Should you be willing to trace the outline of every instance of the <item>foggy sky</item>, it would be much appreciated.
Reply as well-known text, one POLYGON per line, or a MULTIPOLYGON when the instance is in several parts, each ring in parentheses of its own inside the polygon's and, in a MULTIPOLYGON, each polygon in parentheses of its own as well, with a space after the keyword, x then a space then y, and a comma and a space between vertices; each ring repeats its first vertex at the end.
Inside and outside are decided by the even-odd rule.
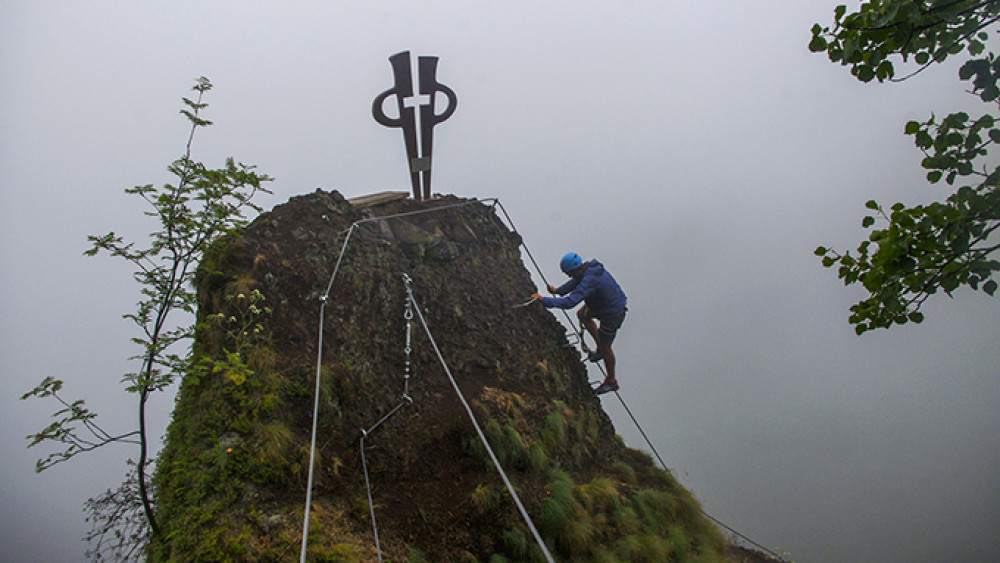
MULTIPOLYGON (((833 0, 604 2, 409 3, 3 2, 0 6, 0 329, 0 553, 9 561, 75 561, 84 558, 82 502, 120 484, 133 449, 113 445, 36 475, 33 461, 52 450, 26 450, 24 436, 46 426, 55 403, 16 400, 49 374, 65 380, 67 398, 83 398, 109 431, 130 431, 135 425, 134 400, 118 383, 133 353, 131 326, 121 318, 139 297, 127 266, 108 257, 85 258, 86 236, 113 231, 134 239, 155 228, 125 187, 171 181, 165 167, 182 153, 189 125, 177 112, 198 75, 213 80, 205 117, 215 123, 195 137, 194 157, 216 168, 230 155, 277 179, 260 202, 266 209, 319 187, 349 196, 409 188, 401 135, 374 122, 369 111, 373 97, 393 85, 388 56, 400 51, 439 56, 438 80, 457 91, 458 111, 435 129, 434 190, 502 201, 549 280, 560 281, 557 259, 570 250, 604 262, 629 297, 630 313, 616 343, 620 391, 667 463, 713 517, 799 562, 983 561, 1000 559, 1000 423, 996 300, 968 290, 928 301, 925 322, 857 337, 846 321, 848 307, 864 295, 844 285, 811 254, 816 245, 856 248, 866 200, 913 203, 946 197, 945 188, 927 185, 904 123, 961 109, 984 111, 958 83, 956 63, 932 69, 903 84, 864 85, 807 48, 811 24, 832 22, 833 0)), ((603 401, 620 434, 634 447, 646 447, 616 400, 603 401)), ((154 398, 153 435, 164 434, 172 393, 154 398)))

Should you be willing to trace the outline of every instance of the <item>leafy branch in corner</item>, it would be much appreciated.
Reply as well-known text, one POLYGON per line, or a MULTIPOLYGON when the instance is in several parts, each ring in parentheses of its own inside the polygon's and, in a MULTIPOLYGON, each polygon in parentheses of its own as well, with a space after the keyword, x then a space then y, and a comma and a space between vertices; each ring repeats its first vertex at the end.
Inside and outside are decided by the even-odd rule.
POLYGON ((988 107, 987 113, 975 118, 964 112, 954 112, 939 120, 933 116, 925 122, 909 121, 904 129, 924 156, 921 163, 929 183, 964 184, 943 201, 913 206, 896 203, 888 212, 874 199, 865 206, 875 212, 863 218, 861 227, 872 230, 855 253, 837 251, 821 246, 815 250, 825 267, 839 265, 838 275, 847 285, 859 283, 869 292, 869 297, 852 306, 849 320, 859 334, 877 328, 922 321, 921 305, 938 290, 949 295, 963 285, 995 295, 1000 262, 991 258, 1000 247, 995 235, 1000 223, 1000 167, 986 160, 993 145, 1000 144, 1000 59, 987 50, 988 28, 1000 21, 1000 0, 874 0, 862 3, 857 12, 848 13, 845 5, 836 7, 833 28, 813 25, 810 51, 826 52, 831 62, 851 67, 851 74, 863 82, 907 80, 932 65, 965 52, 971 57, 960 67, 958 79, 972 83, 968 91, 988 107), (895 79, 894 56, 907 63, 911 56, 918 69, 902 79, 895 79))
POLYGON ((99 544, 96 553, 106 552, 99 540, 112 530, 120 543, 117 553, 132 553, 129 542, 145 542, 159 533, 147 475, 152 459, 147 428, 146 407, 151 394, 171 386, 190 366, 190 347, 180 348, 181 342, 193 338, 196 295, 192 287, 195 268, 213 241, 246 225, 245 211, 262 211, 251 199, 259 192, 270 193, 262 184, 272 179, 229 157, 222 168, 211 169, 192 158, 191 147, 196 130, 212 124, 200 115, 207 106, 202 97, 213 85, 203 76, 194 83, 195 99, 181 98, 185 107, 180 111, 191 124, 184 154, 167 167, 176 180, 158 187, 149 184, 126 189, 127 194, 139 196, 151 208, 143 213, 158 220, 158 228, 150 233, 144 247, 113 233, 87 237, 92 246, 84 253, 90 257, 103 252, 132 264, 141 295, 135 310, 122 316, 138 327, 139 336, 131 339, 142 351, 129 359, 137 361, 137 369, 121 377, 127 391, 137 396, 138 428, 116 436, 101 428, 82 400, 69 402, 58 395, 64 382, 49 376, 22 398, 53 398, 63 406, 53 416, 57 420, 37 434, 29 436, 29 447, 52 441, 64 449, 38 461, 36 468, 40 472, 81 453, 115 442, 139 445, 139 456, 121 489, 129 494, 107 494, 86 504, 96 518, 139 507, 148 533, 114 527, 114 521, 126 526, 127 519, 105 518, 106 526, 86 538, 99 544), (175 318, 174 312, 192 316, 188 322, 175 318))

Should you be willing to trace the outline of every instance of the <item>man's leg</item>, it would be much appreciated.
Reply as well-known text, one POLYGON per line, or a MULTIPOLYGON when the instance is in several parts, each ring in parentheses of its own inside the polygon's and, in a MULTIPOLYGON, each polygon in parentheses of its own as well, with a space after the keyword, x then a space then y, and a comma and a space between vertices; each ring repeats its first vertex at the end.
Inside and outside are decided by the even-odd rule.
POLYGON ((588 307, 584 306, 578 310, 578 318, 580 321, 582 326, 585 327, 588 332, 594 340, 599 346, 600 342, 600 338, 598 332, 598 327, 592 316, 590 316, 588 307))
POLYGON ((598 333, 598 351, 603 357, 606 369, 607 377, 602 386, 611 386, 612 391, 618 388, 615 369, 616 365, 616 358, 612 349, 612 345, 619 329, 623 323, 625 315, 624 311, 621 316, 612 320, 602 319, 598 333))
POLYGON ((605 364, 607 375, 605 382, 615 382, 616 378, 615 371, 616 359, 610 342, 599 342, 598 347, 598 351, 603 358, 605 364))

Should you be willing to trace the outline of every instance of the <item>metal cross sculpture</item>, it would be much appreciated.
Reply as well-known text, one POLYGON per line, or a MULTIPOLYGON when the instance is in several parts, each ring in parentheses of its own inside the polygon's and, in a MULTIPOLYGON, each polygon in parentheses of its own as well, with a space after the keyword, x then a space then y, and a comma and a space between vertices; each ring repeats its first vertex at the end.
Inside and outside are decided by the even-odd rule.
POLYGON ((395 82, 394 86, 378 95, 373 102, 372 113, 375 120, 384 126, 402 128, 408 161, 414 200, 429 199, 431 194, 431 164, 433 141, 433 127, 451 116, 457 107, 457 97, 452 89, 436 81, 437 56, 419 56, 418 61, 418 95, 414 95, 414 89, 409 50, 389 56, 395 82), (390 118, 385 113, 383 105, 386 99, 395 95, 399 118, 390 118), (447 105, 441 114, 435 113, 436 92, 442 92, 447 98, 447 105))

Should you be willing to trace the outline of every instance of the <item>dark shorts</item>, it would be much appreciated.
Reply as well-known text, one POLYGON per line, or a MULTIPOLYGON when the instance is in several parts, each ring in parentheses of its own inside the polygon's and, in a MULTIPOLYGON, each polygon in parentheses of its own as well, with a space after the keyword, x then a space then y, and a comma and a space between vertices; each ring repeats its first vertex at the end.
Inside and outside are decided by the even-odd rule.
POLYGON ((620 315, 613 317, 598 318, 593 315, 588 307, 585 305, 581 311, 583 317, 588 318, 597 318, 600 322, 598 333, 599 340, 598 344, 611 345, 623 323, 627 313, 627 308, 624 309, 620 315))

